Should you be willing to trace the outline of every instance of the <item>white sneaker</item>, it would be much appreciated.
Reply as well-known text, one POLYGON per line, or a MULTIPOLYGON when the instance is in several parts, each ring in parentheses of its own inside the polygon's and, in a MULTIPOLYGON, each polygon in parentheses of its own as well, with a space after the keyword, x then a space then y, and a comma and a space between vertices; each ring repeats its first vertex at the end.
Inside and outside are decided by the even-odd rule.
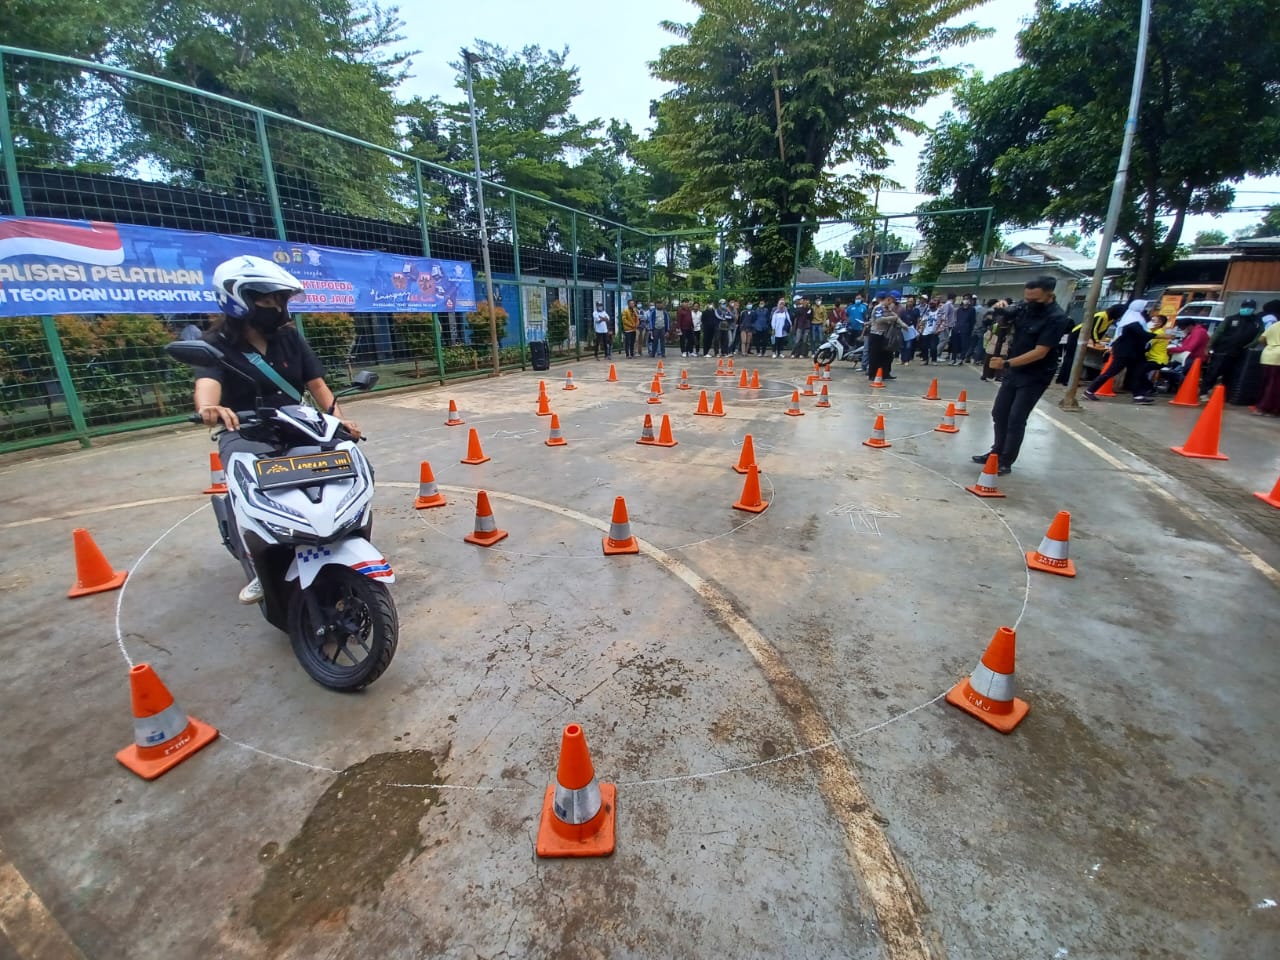
POLYGON ((253 605, 263 601, 264 593, 261 583, 260 578, 255 577, 238 593, 238 599, 241 604, 248 605, 253 605))

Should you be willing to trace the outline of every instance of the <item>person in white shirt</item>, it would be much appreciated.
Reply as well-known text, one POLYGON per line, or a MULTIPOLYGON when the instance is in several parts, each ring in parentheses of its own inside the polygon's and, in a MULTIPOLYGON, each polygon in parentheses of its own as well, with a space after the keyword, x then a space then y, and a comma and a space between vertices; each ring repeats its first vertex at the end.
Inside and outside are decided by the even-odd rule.
POLYGON ((603 347, 606 360, 611 359, 610 315, 604 310, 601 302, 596 302, 592 316, 595 335, 594 351, 595 359, 598 361, 601 347, 603 347))
POLYGON ((786 306, 785 298, 779 298, 771 316, 771 324, 773 339, 773 358, 780 358, 786 343, 791 324, 791 318, 786 306))

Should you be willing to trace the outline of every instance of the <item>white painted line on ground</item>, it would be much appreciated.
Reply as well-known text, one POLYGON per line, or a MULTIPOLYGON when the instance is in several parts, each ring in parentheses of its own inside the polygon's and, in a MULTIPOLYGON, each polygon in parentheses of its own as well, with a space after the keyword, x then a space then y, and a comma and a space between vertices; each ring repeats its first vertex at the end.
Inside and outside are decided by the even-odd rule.
POLYGON ((182 495, 133 501, 77 510, 51 516, 36 517, 0 524, 0 530, 27 526, 41 523, 71 519, 108 512, 185 501, 204 497, 203 493, 182 495))
POLYGON ((0 848, 0 930, 21 960, 84 960, 84 955, 69 937, 25 879, 0 848))

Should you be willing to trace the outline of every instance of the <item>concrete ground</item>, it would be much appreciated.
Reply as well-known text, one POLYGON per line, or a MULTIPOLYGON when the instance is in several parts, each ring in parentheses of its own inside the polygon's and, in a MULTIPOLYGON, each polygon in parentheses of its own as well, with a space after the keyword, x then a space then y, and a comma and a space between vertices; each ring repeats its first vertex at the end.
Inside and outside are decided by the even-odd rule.
POLYGON ((1273 958, 1280 954, 1280 743, 1273 718, 1280 703, 1280 513, 1248 495, 1280 477, 1280 424, 1228 409, 1221 463, 1182 460, 1165 449, 1184 440, 1197 412, 1116 402, 1063 414, 1056 386, 1038 408, 1004 500, 979 500, 963 490, 980 472, 968 459, 989 446, 991 385, 972 368, 907 368, 883 391, 846 366, 834 371, 831 409, 783 415, 804 363, 762 358, 759 392, 712 375, 712 361, 670 357, 662 405, 646 405, 652 360, 618 361, 620 383, 606 383, 604 362, 575 364, 576 392, 561 391, 562 369, 356 403, 379 480, 374 541, 394 565, 402 642, 389 672, 361 695, 334 695, 305 677, 283 636, 235 601, 240 569, 217 545, 204 496, 208 439, 193 427, 82 452, 52 451, 0 467, 0 559, 9 664, 0 681, 0 960, 58 957, 408 958, 431 957, 1273 958), (537 860, 533 851, 543 790, 554 779, 561 729, 582 723, 600 779, 618 784, 618 850, 609 860, 537 860), (152 784, 130 775, 113 757, 131 739, 127 665, 150 661, 186 711, 219 727, 222 738, 152 784), (1031 715, 1007 738, 941 701, 1003 624, 1018 628, 1017 682, 1031 715), (86 526, 112 563, 132 572, 124 590, 72 601, 71 529, 86 526), (1071 510, 1074 581, 1026 571, 1024 560, 1058 509, 1071 510), (732 510, 743 480, 730 469, 750 431, 770 508, 758 516, 732 510), (641 556, 604 558, 599 548, 615 495, 625 495, 641 556), (971 413, 956 437, 934 432, 943 404, 920 399, 934 373, 947 399, 967 388, 971 413), (487 550, 464 543, 481 487, 510 538, 487 550), (430 460, 450 504, 430 512, 411 509, 421 459, 430 460), (724 391, 725 419, 692 416, 698 393, 673 389, 682 364, 695 385, 724 391), (678 447, 636 446, 644 413, 670 413, 678 447), (452 397, 493 460, 462 466, 467 429, 442 425, 452 397), (541 375, 570 445, 546 448, 547 419, 533 415, 541 375), (875 413, 885 413, 890 450, 863 447, 875 413))

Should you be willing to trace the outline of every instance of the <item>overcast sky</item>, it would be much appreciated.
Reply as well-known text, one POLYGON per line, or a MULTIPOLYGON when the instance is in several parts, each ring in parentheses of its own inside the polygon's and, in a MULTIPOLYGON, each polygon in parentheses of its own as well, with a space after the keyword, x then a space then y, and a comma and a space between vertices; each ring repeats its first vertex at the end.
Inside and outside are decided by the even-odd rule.
MULTIPOLYGON (((453 72, 448 65, 461 48, 481 39, 515 50, 532 43, 553 49, 569 46, 569 62, 578 67, 583 91, 574 107, 579 119, 622 119, 640 131, 649 125, 649 104, 668 88, 649 74, 648 62, 675 39, 660 28, 659 21, 691 22, 696 16, 696 8, 685 0, 647 0, 633 3, 614 0, 554 0, 550 3, 530 3, 526 0, 480 0, 460 15, 441 16, 436 5, 403 3, 399 12, 405 22, 406 47, 420 51, 412 61, 412 76, 401 90, 404 95, 455 97, 453 72)), ((1016 32, 1034 10, 1034 0, 991 0, 965 17, 995 30, 991 37, 943 54, 945 62, 978 69, 989 76, 1015 65, 1016 32)), ((915 187, 915 172, 922 141, 905 136, 888 174, 911 192, 915 187)), ((1216 229, 1230 233, 1260 221, 1261 213, 1237 213, 1216 218, 1190 217, 1184 236, 1188 242, 1197 230, 1216 229)), ((1255 206, 1280 202, 1280 177, 1242 183, 1235 205, 1255 206)), ((922 198, 914 193, 882 194, 880 213, 909 212, 922 198)), ((942 95, 917 112, 917 118, 932 126, 951 103, 942 95)), ((1044 231, 1013 234, 1015 239, 1044 239, 1044 231)), ((484 129, 479 129, 480 149, 484 150, 484 129)), ((1121 130, 1115 131, 1118 155, 1121 130)))

